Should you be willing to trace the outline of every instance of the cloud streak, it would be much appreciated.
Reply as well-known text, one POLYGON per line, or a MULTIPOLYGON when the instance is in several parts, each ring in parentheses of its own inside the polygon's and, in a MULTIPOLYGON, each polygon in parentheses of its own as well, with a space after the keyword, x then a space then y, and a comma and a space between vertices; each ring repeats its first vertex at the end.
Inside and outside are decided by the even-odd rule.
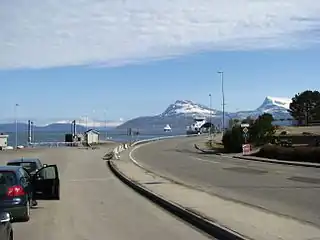
POLYGON ((0 68, 4 69, 19 68, 40 68, 81 65, 108 65, 112 66, 164 58, 201 51, 277 49, 286 49, 308 47, 319 42, 319 35, 310 33, 319 31, 320 2, 313 0, 163 0, 68 0, 14 0, 14 1, 0 1, 0 68))

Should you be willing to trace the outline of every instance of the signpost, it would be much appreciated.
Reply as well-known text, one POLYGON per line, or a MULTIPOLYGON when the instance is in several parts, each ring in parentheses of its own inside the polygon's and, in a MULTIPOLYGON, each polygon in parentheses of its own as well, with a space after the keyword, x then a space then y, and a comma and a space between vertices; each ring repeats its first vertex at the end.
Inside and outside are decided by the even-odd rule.
POLYGON ((249 130, 246 125, 245 128, 244 126, 242 132, 243 130, 244 141, 245 139, 245 145, 247 142, 248 134, 249 130))
POLYGON ((249 129, 247 129, 251 126, 248 124, 241 124, 241 128, 244 128, 242 129, 245 142, 245 144, 242 145, 243 153, 243 155, 249 155, 251 150, 251 145, 249 144, 247 144, 247 141, 249 129))

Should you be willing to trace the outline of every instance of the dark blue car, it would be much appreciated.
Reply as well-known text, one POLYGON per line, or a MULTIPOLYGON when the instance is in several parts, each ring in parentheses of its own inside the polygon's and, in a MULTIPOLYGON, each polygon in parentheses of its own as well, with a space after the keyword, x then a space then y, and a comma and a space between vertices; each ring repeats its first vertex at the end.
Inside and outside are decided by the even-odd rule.
POLYGON ((35 174, 31 175, 23 166, 0 166, 0 208, 9 213, 12 217, 14 221, 28 221, 30 217, 30 208, 32 200, 41 199, 60 199, 60 187, 58 169, 56 165, 48 165, 37 170, 35 174))

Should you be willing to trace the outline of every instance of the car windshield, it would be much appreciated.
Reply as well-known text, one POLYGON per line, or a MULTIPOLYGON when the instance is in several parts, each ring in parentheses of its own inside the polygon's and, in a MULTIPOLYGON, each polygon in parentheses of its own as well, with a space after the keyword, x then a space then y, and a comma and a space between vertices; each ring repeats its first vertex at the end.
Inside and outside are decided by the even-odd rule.
POLYGON ((7 188, 13 186, 17 184, 17 180, 14 173, 10 171, 0 171, 0 196, 2 196, 6 194, 7 190, 7 188))
POLYGON ((30 172, 34 172, 37 168, 37 166, 35 162, 11 162, 13 163, 9 163, 6 165, 17 166, 21 166, 26 169, 26 170, 30 172))

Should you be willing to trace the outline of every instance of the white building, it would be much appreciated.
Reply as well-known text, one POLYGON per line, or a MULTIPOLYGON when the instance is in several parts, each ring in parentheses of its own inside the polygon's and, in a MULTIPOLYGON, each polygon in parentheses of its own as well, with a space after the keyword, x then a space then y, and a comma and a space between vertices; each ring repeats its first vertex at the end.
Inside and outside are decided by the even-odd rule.
POLYGON ((8 145, 8 139, 9 135, 6 135, 0 134, 0 149, 3 149, 7 147, 8 145))
POLYGON ((87 130, 84 134, 85 134, 85 140, 86 144, 91 145, 91 144, 95 144, 99 143, 99 132, 93 129, 91 129, 87 130))

